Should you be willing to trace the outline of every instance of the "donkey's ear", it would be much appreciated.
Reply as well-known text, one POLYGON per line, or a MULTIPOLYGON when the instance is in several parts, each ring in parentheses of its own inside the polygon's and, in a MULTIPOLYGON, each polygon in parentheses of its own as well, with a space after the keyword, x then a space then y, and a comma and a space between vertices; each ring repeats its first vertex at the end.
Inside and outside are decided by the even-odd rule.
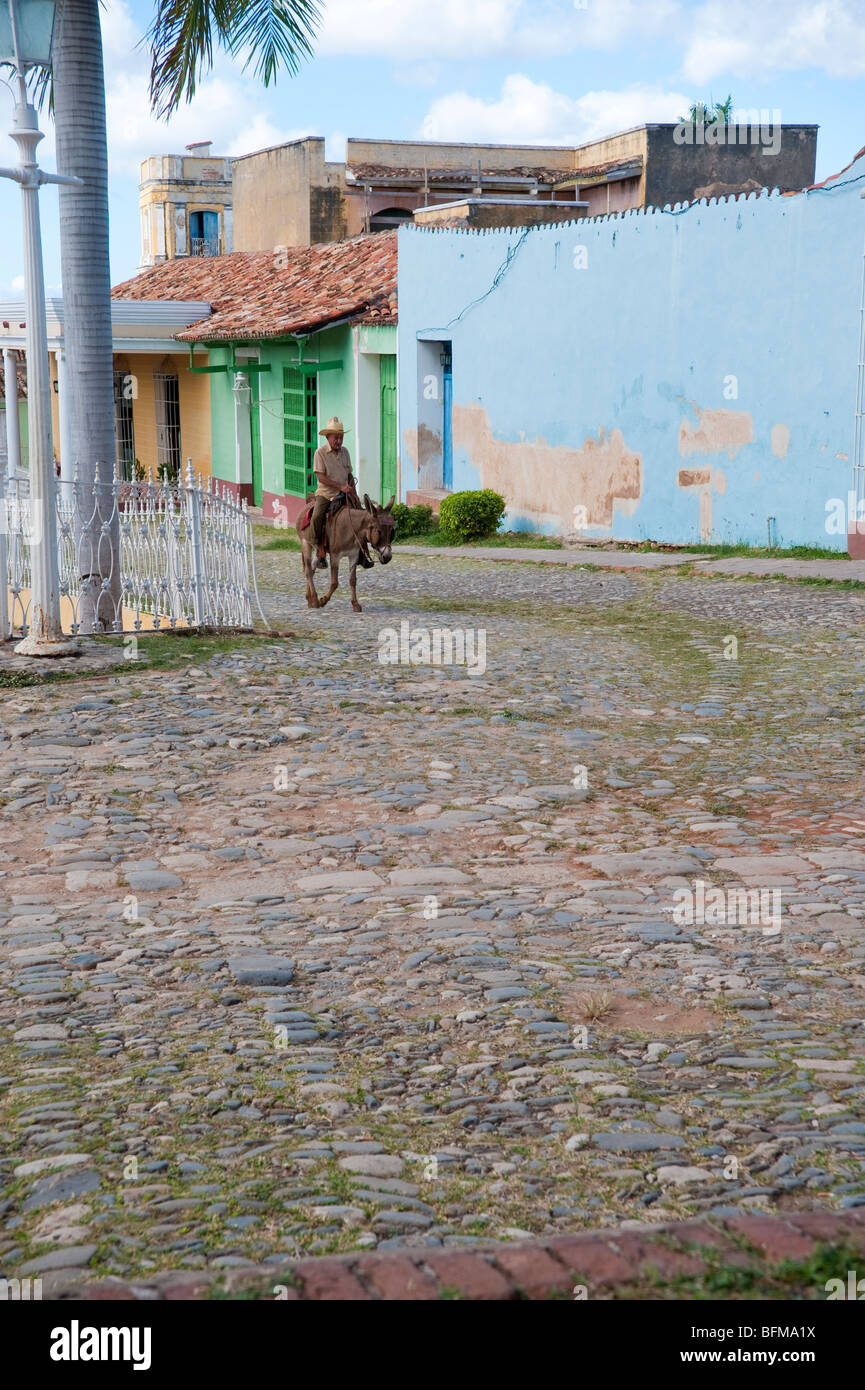
POLYGON ((363 498, 363 503, 364 509, 369 512, 374 514, 374 508, 372 504, 368 494, 364 493, 363 498))
POLYGON ((389 502, 381 509, 384 511, 389 513, 394 505, 395 499, 395 494, 391 496, 389 502))

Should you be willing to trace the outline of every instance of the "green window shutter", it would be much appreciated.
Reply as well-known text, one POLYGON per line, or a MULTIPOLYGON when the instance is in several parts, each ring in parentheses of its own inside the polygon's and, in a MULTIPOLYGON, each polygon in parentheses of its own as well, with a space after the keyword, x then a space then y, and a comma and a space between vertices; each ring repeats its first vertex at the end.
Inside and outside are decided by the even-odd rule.
POLYGON ((312 461, 318 444, 317 425, 317 384, 315 375, 306 375, 293 367, 284 367, 283 372, 284 469, 286 493, 304 497, 316 486, 312 461))
POLYGON ((287 366, 283 371, 284 468, 285 493, 300 496, 306 496, 306 441, 304 380, 301 373, 287 366))
POLYGON ((380 415, 380 500, 383 505, 397 489, 397 390, 396 359, 395 355, 381 355, 380 362, 381 410, 380 415))

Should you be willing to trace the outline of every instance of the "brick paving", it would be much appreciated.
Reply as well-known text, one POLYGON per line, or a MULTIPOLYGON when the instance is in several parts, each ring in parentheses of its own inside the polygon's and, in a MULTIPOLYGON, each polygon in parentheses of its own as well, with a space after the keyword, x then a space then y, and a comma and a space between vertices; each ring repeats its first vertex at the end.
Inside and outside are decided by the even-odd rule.
POLYGON ((90 1301, 210 1298, 215 1294, 297 1301, 428 1301, 454 1299, 470 1301, 666 1298, 684 1298, 720 1265, 753 1276, 751 1298, 773 1296, 773 1273, 780 1267, 787 1279, 786 1293, 793 1299, 825 1298, 824 1276, 846 1278, 849 1255, 865 1257, 865 1210, 839 1220, 820 1213, 795 1212, 788 1220, 757 1215, 649 1226, 612 1234, 603 1231, 510 1244, 485 1244, 471 1250, 432 1253, 414 1250, 381 1254, 357 1254, 286 1262, 278 1270, 253 1268, 210 1277, 164 1275, 130 1284, 119 1281, 90 1282, 53 1293, 54 1298, 90 1301), (823 1251, 822 1282, 815 1282, 804 1261, 823 1251), (833 1245, 840 1248, 833 1264, 833 1245))

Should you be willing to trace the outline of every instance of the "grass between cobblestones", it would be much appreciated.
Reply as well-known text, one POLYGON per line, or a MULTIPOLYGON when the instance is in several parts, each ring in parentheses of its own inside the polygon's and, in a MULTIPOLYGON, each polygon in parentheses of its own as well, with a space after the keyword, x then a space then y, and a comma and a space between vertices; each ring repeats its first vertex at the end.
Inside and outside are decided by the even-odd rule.
MULTIPOLYGON (((5 703, 4 756, 21 764, 0 793, 10 855, 0 878, 0 925, 22 935, 0 999, 4 1027, 39 1014, 39 993, 17 994, 22 985, 57 986, 44 1018, 69 1017, 68 1036, 42 1054, 9 1042, 2 1065, 3 1128, 13 1160, 0 1170, 8 1222, 0 1241, 17 1266, 56 1247, 40 1226, 47 1209, 25 1210, 33 1179, 9 1169, 66 1143, 88 1158, 101 1182, 75 1220, 91 1224, 87 1276, 140 1277, 221 1257, 256 1260, 274 1251, 346 1255, 382 1239, 381 1206, 410 1217, 420 1203, 455 1241, 552 1232, 689 1216, 758 1188, 759 1211, 837 1204, 864 1187, 861 1141, 831 1129, 862 1114, 861 937, 845 934, 845 917, 858 926, 855 871, 816 870, 799 895, 795 946, 726 928, 647 947, 625 965, 616 954, 633 925, 659 918, 664 876, 618 879, 584 857, 694 845, 708 852, 699 876, 721 888, 731 881, 724 857, 857 847, 858 759, 863 750, 862 625, 855 597, 840 596, 837 623, 822 595, 665 575, 540 574, 537 566, 399 561, 405 578, 377 577, 367 615, 300 612, 296 564, 277 552, 267 560, 271 602, 290 592, 296 637, 159 634, 138 639, 149 661, 101 673, 98 710, 53 679, 41 705, 5 703), (492 674, 483 682, 402 669, 377 664, 375 632, 398 616, 488 627, 492 674), (303 1072, 306 1043, 279 1057, 262 1016, 268 997, 208 967, 249 940, 301 958, 288 1000, 308 1015, 331 1071, 303 1072), (691 1160, 712 1170, 696 1186, 664 1187, 651 1152, 606 1157, 594 1144, 565 1152, 568 1134, 636 1134, 671 1110, 691 1160), (419 891, 394 889, 389 875, 405 866, 461 866, 466 885, 439 890, 441 914, 491 937, 478 963, 419 916, 419 891), (591 1019, 591 1056, 612 1073, 612 1086, 577 1080, 535 1022, 564 1026, 566 1045, 588 989, 616 1000, 591 1019), (403 1157, 402 1179, 376 1202, 336 1154, 303 1153, 342 1134, 403 1157), (141 891, 153 929, 117 927, 131 859, 157 857, 169 869, 180 854, 178 890, 141 891), (118 852, 93 885, 51 881, 60 923, 39 927, 47 858, 76 867, 113 827, 118 852), (47 730, 87 730, 86 760, 76 773, 39 769, 47 730), (765 1017, 807 1032, 807 1056, 852 1062, 842 1075, 797 1070, 795 1045, 754 1032, 765 1017), (297 879, 358 868, 369 845, 381 886, 360 894, 303 888, 297 879), (519 799, 534 784, 568 782, 576 759, 590 766, 587 798, 519 799), (46 826, 77 816, 101 817, 99 835, 62 838, 45 848, 46 826), (483 975, 511 969, 524 981, 521 1000, 490 1001, 483 975), (74 1119, 43 1122, 29 1114, 55 1085, 74 1106, 74 1119), (689 1053, 683 1070, 647 1060, 647 1048, 666 1033, 689 1053), (777 1153, 811 1175, 789 1189, 764 1176, 777 1153), (682 982, 700 956, 745 985, 682 982), (719 1178, 714 1139, 743 1166, 739 1188, 719 1178), (468 830, 440 825, 443 814, 469 807, 488 816, 468 830), (302 769, 296 791, 274 791, 274 765, 302 769), (462 1157, 427 1180, 422 1161, 451 1148, 462 1157), (502 1090, 523 1118, 483 1120, 502 1090), (236 910, 189 897, 217 883, 236 910), (328 1204, 358 1208, 357 1225, 328 1220, 328 1204), (419 810, 433 822, 424 835, 398 838, 419 810), (279 860, 283 840, 307 838, 310 850, 279 860), (304 1087, 324 1075, 334 1090, 321 1102, 304 1087), (285 741, 282 724, 308 722, 298 746, 285 741), (764 1070, 724 1067, 740 1048, 764 1070), (497 872, 526 864, 526 879, 498 885, 497 872), (702 1011, 699 1022, 665 1023, 677 1009, 702 1011), (266 920, 267 904, 285 899, 285 923, 266 920), (429 941, 429 959, 405 968, 406 955, 429 941), (431 756, 452 768, 445 781, 429 777, 431 756), (381 932, 351 955, 358 927, 381 932), (370 824, 361 844, 328 843, 370 824), (455 1011, 471 1005, 482 1017, 457 1025, 455 1011), (735 662, 720 655, 731 633, 738 638, 735 662), (124 1160, 139 1155, 138 1177, 124 1178, 124 1160), (113 960, 131 942, 143 962, 113 960), (60 968, 92 948, 96 961, 60 968), (122 815, 145 829, 124 837, 122 815), (811 928, 814 907, 834 924, 811 928), (145 739, 130 756, 123 738, 145 739)), ((669 1295, 645 1279, 617 1297, 803 1298, 845 1251, 756 1275, 722 1260, 669 1295)))

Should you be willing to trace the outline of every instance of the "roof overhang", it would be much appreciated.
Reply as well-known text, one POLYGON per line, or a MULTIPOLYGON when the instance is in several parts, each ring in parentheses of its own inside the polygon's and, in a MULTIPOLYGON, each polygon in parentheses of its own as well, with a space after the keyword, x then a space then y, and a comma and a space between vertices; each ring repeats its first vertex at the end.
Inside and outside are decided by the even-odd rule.
MULTIPOLYGON (((172 335, 180 330, 209 317, 211 310, 209 302, 200 301, 111 299, 112 338, 115 351, 165 352, 178 350, 172 335)), ((0 301, 0 347, 26 347, 26 315, 23 301, 0 301)), ((51 298, 46 301, 46 328, 50 348, 62 348, 64 340, 64 308, 62 299, 51 298)))

